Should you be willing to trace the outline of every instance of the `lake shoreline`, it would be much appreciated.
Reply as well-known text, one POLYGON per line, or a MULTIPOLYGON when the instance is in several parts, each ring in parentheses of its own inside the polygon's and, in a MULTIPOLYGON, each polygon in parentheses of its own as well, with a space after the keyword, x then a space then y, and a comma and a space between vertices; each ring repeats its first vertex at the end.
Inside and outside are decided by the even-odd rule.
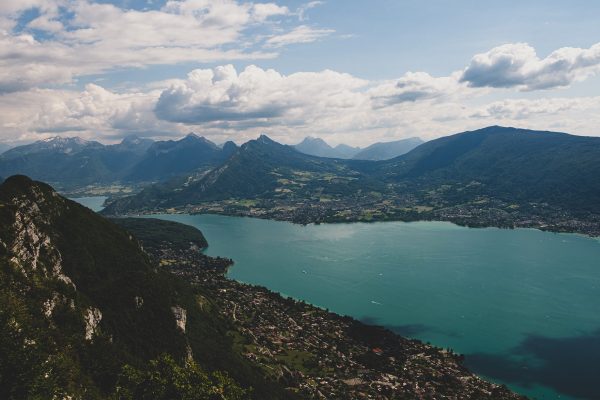
MULTIPOLYGON (((511 227, 492 225, 481 226, 481 225, 474 226, 441 219, 417 219, 405 220, 399 219, 380 221, 349 220, 320 223, 300 223, 281 218, 273 218, 268 216, 252 215, 241 213, 208 212, 191 214, 182 209, 171 209, 167 210, 154 210, 142 213, 141 215, 150 217, 151 216, 157 217, 157 213, 163 213, 165 218, 180 221, 197 227, 205 231, 205 227, 210 232, 205 223, 211 225, 211 221, 219 221, 218 217, 227 217, 239 222, 232 223, 233 226, 242 225, 250 225, 255 226, 251 235, 262 238, 263 233, 257 234, 259 231, 253 231, 258 228, 262 233, 263 226, 267 227, 271 226, 271 222, 286 222, 290 224, 281 225, 281 227, 290 227, 283 230, 287 231, 289 230, 301 232, 312 232, 321 227, 326 231, 352 231, 352 226, 359 227, 359 231, 378 231, 382 229, 389 232, 397 229, 391 229, 395 224, 383 224, 379 227, 370 229, 374 222, 397 222, 404 223, 409 227, 417 222, 425 223, 430 222, 438 222, 443 224, 438 226, 434 225, 434 231, 446 231, 450 230, 455 231, 460 235, 461 230, 457 229, 465 227, 472 228, 484 228, 482 229, 468 229, 463 232, 476 231, 466 236, 477 237, 484 235, 488 235, 506 237, 513 237, 513 234, 508 234, 508 231, 514 231, 517 236, 514 237, 529 237, 528 231, 535 235, 538 239, 557 243, 553 247, 559 248, 568 245, 560 243, 574 243, 581 242, 576 238, 587 239, 593 239, 593 243, 597 241, 599 237, 576 232, 551 230, 544 227, 533 227, 527 226, 511 227), (196 219, 204 221, 200 224, 193 225, 196 219), (553 233, 553 235, 545 236, 539 236, 543 233, 553 233)), ((351 315, 356 319, 372 325, 377 325, 393 329, 393 332, 403 337, 409 337, 416 338, 422 341, 434 343, 444 347, 450 347, 467 356, 468 362, 474 351, 465 349, 453 344, 456 339, 445 337, 440 340, 436 339, 430 339, 427 333, 424 338, 422 333, 417 331, 410 331, 413 329, 420 329, 418 321, 408 315, 405 319, 407 330, 396 330, 395 322, 390 322, 382 319, 374 320, 362 320, 360 312, 356 314, 332 307, 330 303, 314 298, 314 294, 301 292, 300 293, 288 290, 284 287, 275 286, 267 280, 263 280, 260 273, 254 278, 245 278, 240 275, 240 271, 248 270, 248 267, 252 265, 245 257, 235 256, 226 249, 232 246, 230 244, 224 247, 218 246, 219 240, 210 240, 211 246, 205 251, 209 255, 226 255, 236 261, 235 268, 230 268, 225 272, 228 278, 237 282, 242 282, 249 285, 257 285, 261 287, 267 287, 274 293, 283 293, 281 296, 296 300, 297 299, 303 301, 321 309, 331 309, 339 315, 351 315)), ((546 391, 546 388, 551 388, 555 386, 542 385, 539 392, 538 389, 532 390, 518 384, 514 390, 534 397, 545 398, 558 398, 555 393, 546 391)), ((483 373, 487 369, 481 370, 479 367, 470 369, 481 374, 490 380, 508 384, 511 388, 515 384, 502 379, 492 374, 483 373)), ((567 344, 571 339, 572 335, 575 340, 577 336, 570 333, 565 333, 564 329, 558 328, 564 333, 550 332, 547 341, 552 337, 556 338, 564 337, 567 344)), ((299 271, 305 267, 297 267, 296 275, 287 273, 288 278, 297 279, 305 279, 311 275, 315 271, 308 268, 308 275, 302 275, 299 271)), ((593 333, 594 328, 584 324, 581 326, 581 332, 593 333)), ((234 237, 227 237, 226 242, 231 243, 235 242, 239 244, 239 240, 234 237)), ((431 324, 426 323, 424 328, 428 328, 438 323, 436 321, 430 321, 431 324)), ((538 251, 534 251, 534 254, 542 255, 546 253, 545 249, 538 251)), ((566 283, 573 282, 572 279, 580 279, 574 275, 567 281, 560 279, 566 283)), ((296 260, 298 257, 294 257, 291 253, 287 260, 296 260)), ((488 351, 486 348, 483 353, 487 353, 492 356, 495 351, 488 351)), ((580 289, 569 290, 571 294, 577 293, 580 289)), ((532 287, 537 294, 538 284, 532 287)), ((319 254, 311 250, 305 250, 309 253, 319 254)), ((373 310, 377 310, 379 306, 372 306, 373 310)), ((264 240, 268 243, 270 239, 267 236, 264 240)), ((595 283, 596 279, 592 274, 591 278, 595 283)), ((140 216, 139 212, 130 216, 140 216)), ((262 243, 257 249, 263 249, 262 243)), ((374 300, 379 301, 381 300, 373 296, 374 300)), ((532 333, 537 331, 534 329, 530 329, 532 333)), ((513 309, 519 310, 519 305, 513 309)), ((414 231, 414 228, 409 228, 410 231, 414 231)), ((305 234, 311 237, 311 233, 305 234)), ((368 261, 369 265, 374 261, 368 261)), ((552 303, 549 298, 548 304, 552 303)), ((528 294, 532 288, 527 290, 528 294)), ((506 253, 513 253, 511 250, 506 253)), ((595 246, 594 243, 588 245, 595 246)), ((386 273, 386 277, 391 276, 386 273)), ((398 228, 404 230, 407 228, 398 228)), ((386 248, 392 248, 387 245, 386 248)), ((580 326, 574 324, 571 326, 580 326)), ((585 313, 580 316, 584 317, 585 313)), ((537 386, 534 382, 533 386, 537 386)))
MULTIPOLYGON (((498 362, 531 333, 555 338, 576 336, 572 328, 591 333, 596 329, 580 296, 592 299, 598 297, 578 283, 583 272, 588 278, 581 282, 586 286, 597 286, 597 276, 589 262, 584 273, 574 260, 582 254, 594 255, 598 251, 597 241, 583 235, 553 234, 530 228, 509 230, 492 227, 480 230, 468 229, 446 221, 386 224, 361 223, 302 225, 259 218, 245 218, 212 214, 198 215, 173 213, 153 216, 189 224, 205 231, 210 245, 205 254, 210 256, 223 255, 236 261, 227 278, 250 285, 258 285, 293 299, 298 299, 340 315, 347 315, 371 325, 383 326, 404 337, 409 337, 451 348, 471 359, 472 354, 487 354, 498 362), (479 254, 482 244, 494 252, 481 261, 470 261, 475 248, 479 254), (532 308, 527 315, 522 305, 546 304, 543 310, 532 308), (479 316, 472 309, 478 302, 488 316, 479 316), (571 312, 578 316, 572 322, 564 323, 560 320, 571 312), (431 247, 430 239, 438 243, 441 237, 443 248, 431 247), (552 280, 540 285, 540 276, 549 276, 552 280), (526 319, 514 319, 515 310, 526 319), (506 334, 508 317, 511 321, 509 330, 514 333, 506 334), (485 295, 486 301, 472 300, 485 295), (570 269, 558 267, 565 264, 570 263, 570 269), (272 251, 282 252, 273 259, 272 251), (528 300, 519 300, 526 294, 528 300), (346 262, 347 257, 357 260, 346 262), (513 265, 513 260, 523 260, 513 265)), ((552 385, 533 391, 517 384, 516 392, 541 398, 558 398, 551 390, 552 385)), ((509 382, 479 366, 472 370, 492 380, 513 386, 515 382, 509 382)))
POLYGON ((394 398, 398 395, 414 397, 449 395, 464 398, 482 398, 526 400, 526 397, 513 392, 504 385, 479 377, 464 366, 464 357, 452 351, 395 333, 387 328, 363 322, 353 317, 340 314, 291 296, 285 295, 261 285, 241 282, 226 275, 232 263, 213 269, 205 266, 224 261, 194 250, 186 250, 179 245, 172 248, 163 241, 160 246, 154 241, 143 245, 158 264, 172 273, 185 279, 201 290, 201 301, 207 295, 235 327, 235 331, 229 333, 234 339, 235 345, 247 359, 266 371, 278 371, 279 380, 284 380, 289 388, 309 398, 356 398, 368 395, 374 398, 394 398))
POLYGON ((216 215, 232 217, 240 217, 291 223, 292 224, 301 226, 316 225, 324 225, 329 224, 333 225, 362 223, 369 224, 391 222, 402 222, 406 223, 419 222, 446 222, 458 226, 473 229, 480 229, 493 228, 507 230, 527 229, 558 234, 571 234, 596 239, 600 238, 600 226, 594 227, 593 230, 582 230, 572 229, 562 226, 550 226, 543 224, 528 224, 517 225, 495 224, 487 224, 475 221, 466 221, 463 219, 457 219, 449 218, 445 219, 425 217, 421 218, 399 218, 377 219, 370 220, 358 219, 341 220, 339 219, 319 221, 298 221, 287 218, 268 215, 259 215, 239 212, 235 213, 209 211, 195 212, 191 212, 185 209, 157 209, 140 212, 119 214, 120 215, 105 215, 111 217, 127 217, 146 216, 158 214, 183 215, 216 215))

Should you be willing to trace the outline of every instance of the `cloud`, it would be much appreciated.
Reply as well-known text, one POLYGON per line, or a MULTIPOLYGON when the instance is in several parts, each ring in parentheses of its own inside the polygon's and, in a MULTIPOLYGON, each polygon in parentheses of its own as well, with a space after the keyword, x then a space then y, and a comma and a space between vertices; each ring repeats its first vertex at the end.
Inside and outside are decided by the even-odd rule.
POLYGON ((239 72, 227 65, 219 68, 192 70, 186 80, 169 80, 145 89, 119 93, 95 84, 89 84, 82 90, 34 89, 0 96, 0 117, 1 141, 31 141, 58 134, 107 141, 116 140, 132 132, 156 138, 177 137, 193 130, 220 142, 233 139, 239 143, 264 133, 284 143, 296 143, 308 135, 321 137, 334 144, 342 142, 357 145, 365 145, 377 141, 419 136, 425 139, 495 124, 518 126, 526 128, 556 130, 582 134, 599 135, 597 128, 600 124, 600 97, 516 99, 486 102, 484 98, 472 99, 478 92, 468 88, 460 94, 443 94, 438 97, 413 101, 390 102, 384 107, 377 107, 372 91, 386 85, 397 91, 397 81, 407 82, 437 80, 430 77, 403 76, 396 81, 380 84, 359 79, 347 74, 329 71, 284 75, 276 71, 250 66, 239 72))
POLYGON ((459 83, 456 74, 448 77, 434 77, 424 72, 409 72, 397 80, 383 83, 371 89, 369 93, 373 101, 374 107, 385 107, 402 103, 438 99, 450 96, 454 96, 464 90, 459 83))
POLYGON ((473 87, 516 88, 523 90, 532 90, 549 89, 569 86, 574 82, 582 80, 600 71, 600 43, 586 49, 567 47, 556 50, 543 60, 538 57, 534 48, 525 43, 503 45, 481 54, 474 56, 469 65, 464 71, 460 80, 473 87))
POLYGON ((238 74, 233 66, 227 65, 211 69, 198 69, 189 73, 187 80, 175 83, 168 89, 162 92, 155 108, 156 115, 162 120, 191 124, 199 124, 220 121, 230 122, 267 119, 276 121, 272 123, 290 123, 308 113, 315 107, 320 107, 330 112, 354 106, 364 98, 354 90, 365 86, 366 82, 348 75, 326 70, 315 73, 297 73, 285 76, 272 69, 267 70, 251 65, 238 74))
POLYGON ((283 47, 291 44, 308 43, 314 42, 335 32, 333 29, 316 29, 305 25, 301 25, 284 34, 271 36, 266 42, 267 47, 283 47))
MULTIPOLYGON (((51 10, 29 23, 52 30, 59 28, 55 21, 72 28, 49 34, 50 39, 37 38, 26 30, 20 33, 0 32, 0 141, 40 139, 56 132, 88 138, 112 140, 133 132, 157 138, 175 136, 194 130, 219 142, 231 139, 241 142, 265 133, 284 143, 298 143, 305 135, 320 136, 334 144, 342 142, 357 145, 412 136, 432 138, 445 134, 499 124, 600 136, 600 97, 577 97, 546 91, 534 95, 523 93, 513 100, 503 88, 527 91, 564 86, 589 76, 597 70, 597 44, 589 49, 560 49, 540 60, 529 45, 509 44, 475 57, 467 68, 442 76, 433 76, 426 72, 407 72, 387 81, 367 81, 345 73, 328 70, 287 74, 253 65, 238 70, 231 65, 192 70, 185 79, 167 79, 147 83, 134 90, 117 90, 91 84, 82 89, 67 85, 83 74, 106 71, 117 65, 139 67, 154 63, 175 63, 195 57, 199 60, 269 56, 264 49, 251 53, 232 44, 244 38, 244 27, 259 27, 267 20, 295 14, 284 7, 223 1, 187 0, 183 2, 169 2, 162 8, 153 12, 125 10, 106 4, 94 5, 78 0, 78 14, 68 24, 51 10), (187 28, 217 35, 200 41, 197 34, 185 35, 187 28), (131 32, 113 32, 109 22, 114 19, 118 26, 128 26, 131 32), (182 31, 172 24, 182 23, 182 31), (149 26, 160 27, 152 33, 149 26)), ((279 43, 294 43, 289 37, 279 43)), ((254 43, 266 43, 262 38, 254 43)))
POLYGON ((273 22, 290 14, 289 8, 272 3, 245 3, 232 0, 169 0, 161 8, 148 10, 126 9, 107 3, 96 3, 86 0, 3 0, 0 5, 0 93, 13 92, 32 88, 69 83, 79 76, 104 73, 119 68, 142 68, 149 65, 169 65, 186 62, 206 63, 219 61, 274 58, 278 54, 273 50, 247 45, 252 38, 246 31, 251 28, 254 33, 257 29, 263 35, 272 35, 273 29, 282 29, 273 22), (24 11, 36 9, 38 16, 29 21, 21 18, 24 11))
POLYGON ((288 15, 290 12, 288 8, 284 6, 279 6, 273 3, 267 3, 263 4, 254 4, 252 7, 252 15, 256 21, 263 21, 270 17, 275 16, 284 15, 288 15))
POLYGON ((325 3, 323 2, 325 1, 309 1, 309 2, 299 7, 296 12, 300 21, 303 21, 308 19, 307 14, 308 10, 319 6, 325 3))
POLYGON ((73 70, 67 66, 61 66, 61 61, 69 51, 66 47, 59 44, 41 43, 32 36, 27 34, 13 36, 0 32, 0 94, 18 91, 41 85, 52 83, 59 84, 71 82, 73 70))
POLYGON ((91 139, 121 137, 133 132, 144 133, 153 132, 158 136, 179 135, 177 127, 159 120, 153 115, 153 108, 160 93, 156 91, 145 92, 116 93, 94 84, 88 84, 83 91, 43 89, 36 89, 0 96, 0 109, 4 111, 0 116, 0 124, 3 140, 29 141, 47 137, 51 133, 63 132, 65 136, 76 135, 91 139))
POLYGON ((515 121, 521 121, 538 117, 545 117, 559 115, 563 115, 574 112, 586 112, 590 113, 595 112, 600 108, 600 97, 585 97, 583 98, 552 98, 530 99, 506 99, 501 101, 497 101, 486 105, 471 115, 475 118, 480 118, 485 119, 489 118, 504 119, 515 121))

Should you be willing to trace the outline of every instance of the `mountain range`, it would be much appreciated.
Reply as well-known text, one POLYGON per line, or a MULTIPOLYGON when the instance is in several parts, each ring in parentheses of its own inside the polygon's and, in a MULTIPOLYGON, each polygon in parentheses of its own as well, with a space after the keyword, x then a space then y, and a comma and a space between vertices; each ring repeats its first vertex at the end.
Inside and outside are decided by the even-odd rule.
MULTIPOLYGON (((11 149, 0 156, 0 176, 6 177, 20 173, 49 182, 62 189, 117 182, 146 186, 139 194, 113 202, 105 211, 117 214, 205 204, 209 202, 227 202, 213 207, 216 211, 228 213, 240 212, 253 216, 252 206, 239 206, 246 200, 263 210, 256 215, 307 222, 349 220, 439 218, 470 223, 461 216, 488 209, 487 223, 515 226, 516 214, 521 224, 528 220, 526 213, 539 213, 536 224, 542 226, 561 215, 566 222, 572 217, 590 221, 589 213, 600 215, 600 185, 597 177, 600 170, 599 138, 495 126, 440 138, 421 144, 419 139, 406 139, 394 151, 405 145, 417 146, 407 153, 391 159, 377 161, 313 156, 300 152, 297 147, 278 144, 264 135, 239 147, 230 141, 221 147, 193 133, 180 140, 155 142, 131 136, 114 146, 76 138, 54 138, 11 149)), ((377 158, 371 150, 387 151, 393 145, 384 143, 362 150, 364 158, 377 158)), ((304 145, 332 149, 319 139, 306 139, 304 145)), ((571 221, 568 230, 580 223, 571 221)))
MULTIPOLYGON (((315 157, 298 152, 292 147, 279 144, 264 136, 243 145, 223 164, 202 176, 166 185, 154 185, 133 196, 114 201, 104 212, 115 214, 153 210, 219 201, 235 206, 243 199, 263 202, 261 207, 272 210, 258 215, 287 219, 282 213, 273 214, 273 210, 286 208, 298 211, 298 207, 311 206, 311 212, 325 213, 325 221, 340 220, 343 209, 361 213, 360 220, 367 214, 394 219, 416 218, 413 210, 443 210, 449 207, 459 207, 450 214, 463 215, 460 205, 477 210, 485 210, 500 202, 502 218, 513 218, 512 214, 528 209, 566 210, 573 215, 600 214, 600 138, 493 126, 475 131, 465 132, 426 142, 404 155, 385 161, 346 160, 315 157)), ((487 214, 490 221, 501 219, 487 214)), ((308 218, 307 223, 321 220, 308 218)))
POLYGON ((375 143, 363 149, 342 144, 332 147, 321 138, 307 137, 298 144, 294 145, 295 149, 305 154, 321 157, 347 159, 370 160, 387 160, 404 154, 423 143, 422 139, 416 138, 411 138, 388 142, 381 142, 375 143))
POLYGON ((108 184, 117 182, 134 183, 160 181, 182 174, 190 173, 201 168, 213 167, 224 161, 237 146, 229 141, 222 149, 206 139, 192 133, 180 140, 155 142, 134 136, 125 137, 120 144, 104 145, 98 142, 85 140, 78 138, 65 138, 55 137, 11 149, 0 155, 0 175, 6 176, 22 174, 51 183, 62 189, 66 189, 94 184, 108 184))
MULTIPOLYGON (((0 155, 0 176, 10 176, 16 174, 23 174, 52 184, 62 190, 70 190, 92 185, 106 185, 115 184, 136 185, 154 182, 163 182, 175 177, 189 176, 193 174, 200 175, 226 161, 239 148, 234 142, 230 141, 218 146, 204 137, 191 133, 182 139, 155 142, 149 139, 140 138, 134 135, 125 137, 119 144, 105 145, 95 141, 87 141, 77 137, 66 138, 54 137, 10 149, 0 155)), ((321 139, 307 137, 301 144, 294 146, 298 151, 322 157, 349 159, 363 152, 365 158, 376 159, 388 158, 405 152, 409 147, 417 144, 415 140, 394 142, 382 147, 369 147, 363 150, 341 144, 333 148, 321 139)))

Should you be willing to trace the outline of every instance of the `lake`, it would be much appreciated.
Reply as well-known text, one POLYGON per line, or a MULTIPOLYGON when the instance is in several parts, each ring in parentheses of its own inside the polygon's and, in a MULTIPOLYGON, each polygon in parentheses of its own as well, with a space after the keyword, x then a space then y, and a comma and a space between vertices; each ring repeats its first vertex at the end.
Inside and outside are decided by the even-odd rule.
POLYGON ((103 208, 104 201, 108 198, 104 196, 92 196, 88 197, 71 198, 69 199, 79 203, 87 207, 96 212, 100 212, 103 208))
POLYGON ((383 325, 400 334, 418 339, 465 354, 467 363, 472 370, 489 379, 506 384, 516 391, 539 399, 599 399, 600 351, 600 240, 577 235, 548 233, 530 229, 504 230, 494 228, 470 229, 443 222, 402 222, 335 224, 300 226, 284 222, 212 215, 160 215, 154 216, 195 226, 204 233, 210 245, 205 253, 233 258, 235 263, 228 274, 231 278, 248 283, 263 285, 274 291, 371 323, 383 325))
POLYGON ((185 223, 201 229, 210 244, 206 254, 231 257, 236 263, 229 273, 230 277, 243 282, 262 285, 281 293, 367 322, 386 326, 400 334, 420 339, 442 347, 449 347, 467 356, 467 364, 472 370, 493 380, 505 383, 518 392, 543 399, 600 398, 597 380, 600 373, 600 240, 575 235, 557 234, 532 230, 470 229, 443 222, 334 224, 301 226, 289 223, 247 218, 210 215, 159 215, 164 219, 185 223))

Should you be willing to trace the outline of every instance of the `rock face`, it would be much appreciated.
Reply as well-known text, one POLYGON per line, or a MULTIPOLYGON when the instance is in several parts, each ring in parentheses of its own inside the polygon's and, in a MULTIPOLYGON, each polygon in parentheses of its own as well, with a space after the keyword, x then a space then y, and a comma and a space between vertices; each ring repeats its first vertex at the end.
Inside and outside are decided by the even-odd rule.
POLYGON ((169 282, 163 282, 135 240, 126 232, 81 206, 61 197, 48 186, 21 176, 8 178, 0 187, 0 337, 0 353, 9 355, 0 359, 0 398, 26 398, 14 395, 15 390, 35 386, 38 378, 57 384, 39 398, 81 398, 82 391, 91 392, 102 390, 103 382, 93 380, 98 368, 105 369, 110 365, 116 366, 108 373, 119 374, 119 359, 146 359, 164 352, 185 358, 189 349, 185 336, 186 310, 171 303, 170 298, 176 299, 169 282), (138 336, 134 332, 151 332, 151 337, 138 336), (9 378, 20 371, 29 371, 9 378), (93 356, 98 351, 106 354, 93 356))
POLYGON ((85 326, 85 340, 91 341, 96 333, 99 324, 102 319, 102 315, 101 311, 97 308, 90 307, 84 316, 85 326))
POLYGON ((186 310, 179 306, 176 306, 171 308, 172 311, 175 318, 176 324, 178 328, 179 329, 180 329, 184 334, 186 330, 187 314, 186 310))

